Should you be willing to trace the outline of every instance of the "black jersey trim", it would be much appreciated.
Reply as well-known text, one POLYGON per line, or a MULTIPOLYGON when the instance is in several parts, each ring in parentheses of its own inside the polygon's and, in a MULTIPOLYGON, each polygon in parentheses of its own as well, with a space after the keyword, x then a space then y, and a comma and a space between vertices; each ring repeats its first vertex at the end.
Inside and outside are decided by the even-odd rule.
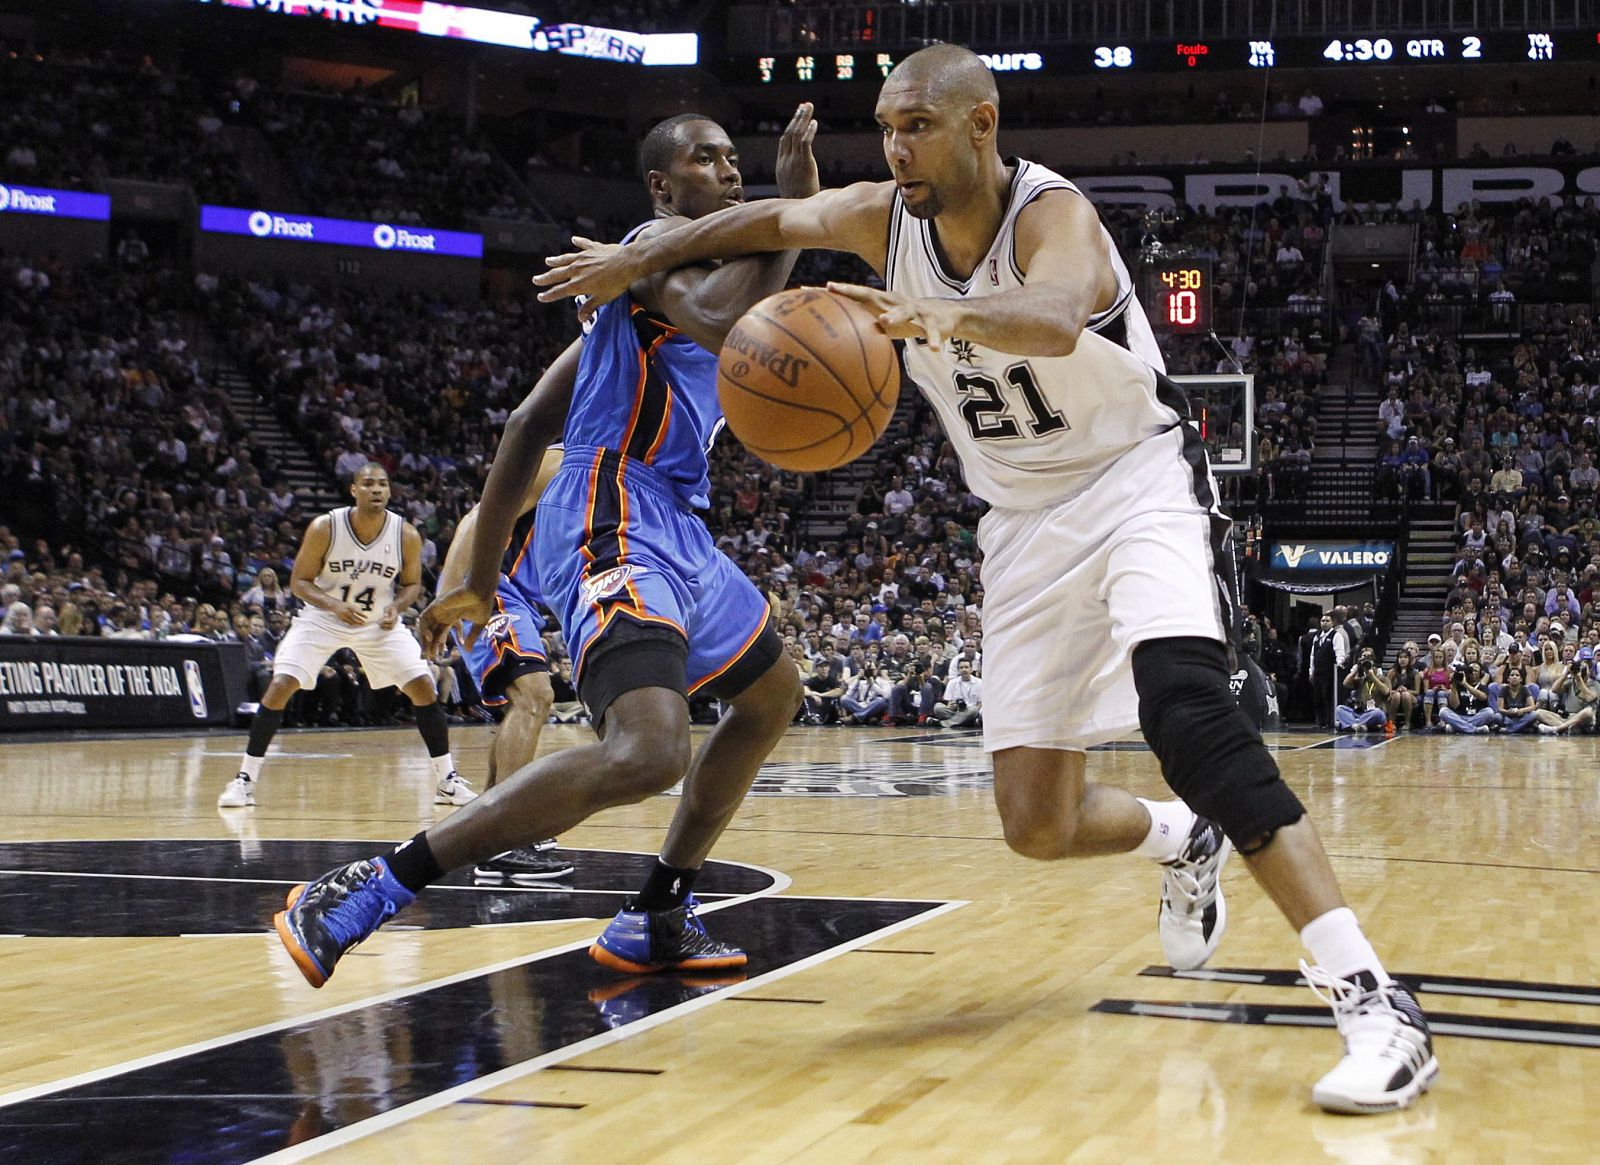
POLYGON ((971 275, 964 282, 949 274, 933 242, 931 224, 926 220, 918 220, 921 227, 920 236, 924 250, 938 279, 947 286, 964 294, 968 292, 978 274, 984 269, 987 260, 993 256, 996 244, 1014 210, 1013 204, 1024 173, 1032 164, 1017 157, 1007 161, 1015 165, 1007 194, 1007 208, 999 233, 971 275))
MULTIPOLYGON (((1025 281, 1025 275, 1017 261, 1016 254, 1015 222, 1022 212, 1038 195, 1051 190, 1063 190, 1081 193, 1071 183, 1064 180, 1046 180, 1029 192, 1023 200, 1010 211, 1009 220, 1012 228, 1010 241, 1007 251, 1007 259, 1011 270, 1019 282, 1025 281)), ((1033 165, 1025 162, 1020 165, 1033 165)))
POLYGON ((350 536, 362 551, 370 551, 382 540, 384 532, 388 527, 388 521, 391 511, 385 511, 385 526, 370 542, 362 540, 356 532, 350 517, 350 510, 353 508, 348 506, 341 509, 344 524, 350 536))

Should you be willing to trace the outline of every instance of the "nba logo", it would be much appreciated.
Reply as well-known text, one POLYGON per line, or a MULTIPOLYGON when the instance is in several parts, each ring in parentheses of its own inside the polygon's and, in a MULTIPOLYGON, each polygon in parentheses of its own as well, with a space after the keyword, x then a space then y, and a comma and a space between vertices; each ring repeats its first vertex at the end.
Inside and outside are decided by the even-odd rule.
POLYGON ((185 659, 184 667, 191 710, 195 718, 204 720, 207 716, 208 708, 199 665, 195 660, 185 659))
POLYGON ((999 282, 998 259, 992 256, 989 261, 989 273, 992 285, 998 286, 999 282))

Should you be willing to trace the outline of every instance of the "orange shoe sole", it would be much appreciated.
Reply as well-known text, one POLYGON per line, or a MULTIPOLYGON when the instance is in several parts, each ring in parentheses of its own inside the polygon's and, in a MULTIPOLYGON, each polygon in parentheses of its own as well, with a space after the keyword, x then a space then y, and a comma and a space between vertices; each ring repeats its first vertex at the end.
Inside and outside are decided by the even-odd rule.
POLYGON ((316 963, 295 938, 287 923, 287 910, 292 909, 306 888, 305 883, 292 888, 287 896, 286 909, 275 914, 273 922, 281 943, 304 977, 313 988, 321 988, 328 979, 318 967, 316 963))

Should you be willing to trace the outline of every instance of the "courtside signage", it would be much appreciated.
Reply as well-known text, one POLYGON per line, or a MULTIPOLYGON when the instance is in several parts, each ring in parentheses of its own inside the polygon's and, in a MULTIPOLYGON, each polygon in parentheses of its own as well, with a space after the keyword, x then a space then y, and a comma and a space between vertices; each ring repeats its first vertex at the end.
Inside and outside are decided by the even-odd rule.
POLYGON ((98 221, 109 221, 111 214, 111 200, 109 195, 59 190, 12 184, 0 184, 0 214, 21 214, 98 221))
POLYGON ((282 15, 319 18, 348 25, 364 25, 532 51, 549 52, 651 66, 696 65, 699 59, 697 34, 648 34, 573 23, 547 23, 536 17, 423 0, 191 0, 196 3, 282 15))
POLYGON ((204 232, 251 236, 259 239, 289 242, 329 244, 415 254, 478 258, 483 255, 483 237, 476 233, 440 230, 436 228, 368 222, 240 208, 204 205, 200 209, 200 229, 204 232))
POLYGON ((1372 541, 1348 542, 1344 541, 1310 541, 1294 543, 1285 542, 1272 544, 1271 567, 1289 570, 1335 570, 1339 569, 1366 570, 1387 568, 1393 560, 1395 548, 1393 543, 1372 541))

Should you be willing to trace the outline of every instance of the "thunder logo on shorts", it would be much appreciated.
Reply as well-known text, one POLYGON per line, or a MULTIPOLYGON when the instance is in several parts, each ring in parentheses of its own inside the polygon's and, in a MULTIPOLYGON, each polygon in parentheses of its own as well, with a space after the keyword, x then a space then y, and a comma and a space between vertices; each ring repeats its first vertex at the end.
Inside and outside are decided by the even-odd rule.
POLYGON ((531 511, 519 520, 502 561, 502 573, 494 598, 495 611, 475 643, 463 649, 463 656, 485 705, 503 704, 507 687, 520 675, 549 670, 541 636, 546 622, 538 610, 540 600, 532 576, 531 562, 524 568, 532 537, 534 515, 531 511))

